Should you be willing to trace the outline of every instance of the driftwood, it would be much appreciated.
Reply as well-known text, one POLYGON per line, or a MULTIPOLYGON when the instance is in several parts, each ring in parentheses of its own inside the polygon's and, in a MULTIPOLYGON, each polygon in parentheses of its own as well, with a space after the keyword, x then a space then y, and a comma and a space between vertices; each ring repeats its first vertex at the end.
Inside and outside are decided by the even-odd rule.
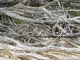
MULTIPOLYGON (((2 48, 0 48, 0 52, 1 50, 3 51, 3 49, 5 49, 5 47, 8 47, 6 49, 9 49, 9 51, 6 52, 11 52, 9 54, 11 53, 11 54, 15 54, 15 56, 19 57, 24 58, 24 57, 31 57, 35 59, 37 58, 37 59, 42 59, 42 60, 52 60, 44 56, 35 53, 26 53, 26 52, 23 52, 23 53, 22 52, 19 53, 19 52, 15 52, 15 51, 20 51, 21 50, 21 51, 29 51, 30 52, 31 51, 31 52, 45 52, 45 51, 53 51, 56 52, 56 51, 61 53, 62 52, 63 53, 64 52, 66 54, 67 53, 69 54, 70 53, 70 54, 75 54, 78 53, 79 54, 80 50, 79 48, 65 48, 65 47, 55 47, 55 46, 47 46, 47 47, 29 47, 29 46, 27 46, 24 48, 24 46, 22 47, 17 46, 19 48, 15 49, 16 47, 13 48, 13 46, 10 47, 9 45, 4 45, 4 44, 2 44, 3 46, 2 48), (10 51, 11 49, 12 51, 10 51), (6 46, 4 47, 4 46, 6 46)), ((10 40, 20 45, 20 44, 22 45, 21 43, 11 38, 6 37, 3 39, 3 36, 0 36, 0 39, 2 39, 4 41, 5 38, 6 42, 8 42, 8 40, 10 40)), ((58 59, 58 56, 56 56, 54 55, 55 53, 51 55, 51 53, 48 54, 48 53, 46 54, 46 53, 42 53, 49 56, 51 55, 51 56, 54 56, 54 58, 58 59)), ((67 59, 67 58, 70 59, 69 57, 66 58, 67 59)), ((4 59, 4 58, 1 58, 1 59, 4 59)), ((60 59, 63 59, 63 58, 60 58, 60 59)), ((0 44, 1 45, 1 44, 0 44)), ((5 51, 5 50, 4 50, 5 51)), ((6 53, 5 53, 6 54, 6 53)), ((57 53, 58 54, 58 53, 57 53)), ((73 57, 74 58, 74 57, 73 57)), ((77 58, 76 59, 77 59, 77 58)))
MULTIPOLYGON (((8 60, 63 60, 63 59, 67 60, 71 60, 78 59, 80 60, 80 28, 80 17, 70 17, 68 11, 72 11, 70 10, 65 10, 65 9, 62 5, 61 1, 55 0, 45 4, 46 0, 44 0, 44 4, 38 7, 32 7, 32 5, 29 5, 32 0, 28 1, 28 0, 21 1, 19 0, 18 3, 17 2, 15 6, 15 4, 9 7, 4 8, 0 8, 0 59, 5 60, 5 59, 8 60)), ((38 0, 37 2, 38 3, 42 3, 38 0)))

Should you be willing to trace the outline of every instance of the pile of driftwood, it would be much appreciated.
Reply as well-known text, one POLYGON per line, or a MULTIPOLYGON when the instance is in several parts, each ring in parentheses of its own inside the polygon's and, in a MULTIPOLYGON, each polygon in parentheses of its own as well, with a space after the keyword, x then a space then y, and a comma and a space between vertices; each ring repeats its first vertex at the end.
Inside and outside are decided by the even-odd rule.
POLYGON ((50 2, 40 6, 41 7, 32 7, 28 5, 27 6, 24 4, 28 3, 27 4, 29 3, 28 0, 24 0, 26 1, 21 1, 15 5, 13 6, 8 7, 0 8, 0 59, 3 60, 79 60, 80 58, 80 17, 71 17, 68 12, 70 10, 65 10, 65 9, 61 3, 57 0, 54 0, 50 2))

